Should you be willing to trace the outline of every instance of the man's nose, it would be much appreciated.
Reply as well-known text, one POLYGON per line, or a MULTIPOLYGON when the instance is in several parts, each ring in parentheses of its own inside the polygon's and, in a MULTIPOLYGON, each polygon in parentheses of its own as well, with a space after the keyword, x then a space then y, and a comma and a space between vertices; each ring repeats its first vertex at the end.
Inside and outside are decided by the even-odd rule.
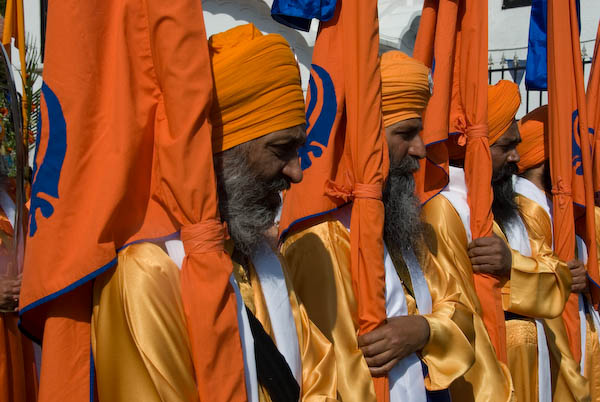
POLYGON ((409 146, 408 153, 412 156, 417 157, 415 158, 421 159, 425 158, 426 154, 426 149, 423 141, 420 135, 416 135, 411 141, 409 146))
POLYGON ((298 157, 296 157, 289 160, 282 169, 282 173, 289 178, 292 183, 298 183, 302 181, 303 176, 298 157))
POLYGON ((514 150, 511 150, 507 158, 507 161, 513 163, 518 163, 520 160, 520 156, 517 150, 516 149, 512 149, 514 150))

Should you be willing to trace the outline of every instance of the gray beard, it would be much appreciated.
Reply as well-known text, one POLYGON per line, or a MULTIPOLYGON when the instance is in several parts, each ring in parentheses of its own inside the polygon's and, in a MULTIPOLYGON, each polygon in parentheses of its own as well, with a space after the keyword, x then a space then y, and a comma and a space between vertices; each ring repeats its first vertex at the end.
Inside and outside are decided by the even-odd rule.
POLYGON ((422 239, 423 225, 420 216, 420 202, 418 198, 415 194, 415 183, 413 175, 414 171, 419 168, 419 163, 417 159, 409 155, 404 158, 399 164, 390 167, 389 175, 383 193, 383 201, 385 210, 384 239, 388 248, 395 251, 401 251, 412 247, 418 249, 422 239))
POLYGON ((285 189, 289 188, 289 181, 283 176, 270 180, 261 179, 253 172, 248 160, 249 147, 247 142, 215 156, 215 170, 217 181, 220 216, 227 224, 228 230, 237 251, 248 257, 252 257, 260 247, 265 238, 265 232, 272 227, 282 202, 279 193, 285 189))

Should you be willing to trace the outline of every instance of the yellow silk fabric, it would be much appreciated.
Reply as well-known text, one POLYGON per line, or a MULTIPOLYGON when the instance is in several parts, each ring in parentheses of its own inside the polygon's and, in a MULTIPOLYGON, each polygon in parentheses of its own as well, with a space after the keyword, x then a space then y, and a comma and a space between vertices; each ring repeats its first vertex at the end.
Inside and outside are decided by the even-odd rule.
MULTIPOLYGON (((351 286, 350 267, 350 239, 348 230, 337 220, 326 220, 288 236, 282 246, 282 252, 287 262, 294 288, 304 303, 310 317, 334 345, 338 374, 338 392, 343 402, 372 402, 376 400, 369 369, 357 344, 357 334, 358 330, 356 300, 351 286)), ((424 271, 430 287, 433 304, 433 313, 425 316, 430 326, 430 339, 422 351, 421 358, 429 367, 429 376, 425 379, 427 388, 433 390, 444 389, 471 366, 474 358, 469 338, 473 336, 472 312, 457 302, 459 294, 437 265, 431 263, 424 271)), ((415 299, 407 295, 408 314, 417 314, 415 299)))
MULTIPOLYGON (((544 321, 551 358, 551 362, 554 366, 559 365, 558 374, 554 373, 555 366, 553 369, 554 401, 589 400, 589 383, 580 375, 579 365, 574 359, 570 350, 566 330, 561 316, 553 319, 544 321)), ((529 235, 533 255, 537 252, 536 247, 541 240, 545 247, 550 247, 552 240, 552 229, 550 217, 540 205, 519 194, 516 199, 524 222, 529 235)), ((586 369, 589 361, 590 367, 598 367, 598 356, 600 351, 597 347, 597 337, 595 342, 588 340, 591 348, 586 348, 586 369)), ((588 335, 594 329, 587 328, 588 335)), ((588 378, 598 381, 593 376, 588 378)), ((589 328, 589 319, 587 324, 589 328)))
MULTIPOLYGON (((150 243, 140 243, 120 251, 117 267, 99 277, 94 284, 94 304, 92 324, 92 344, 96 368, 96 377, 100 401, 154 401, 185 402, 198 400, 180 292, 179 269, 167 254, 158 246, 150 243)), ((302 402, 335 402, 336 382, 335 360, 331 345, 308 319, 305 311, 288 285, 291 306, 297 328, 302 364, 302 402)), ((234 263, 235 276, 238 281, 245 304, 253 311, 268 333, 272 334, 265 301, 253 266, 246 271, 234 263)), ((261 387, 259 394, 260 402, 271 402, 267 392, 261 387)))
POLYGON ((507 367, 497 360, 495 351, 481 317, 481 307, 474 287, 472 270, 469 258, 467 254, 467 239, 465 230, 459 216, 448 200, 439 194, 423 207, 422 216, 426 224, 426 238, 431 254, 446 271, 454 281, 460 290, 463 303, 477 314, 473 314, 475 362, 471 368, 462 379, 454 382, 450 389, 453 400, 462 401, 513 401, 512 382, 511 377, 507 367))
POLYGON ((507 347, 507 355, 509 368, 513 379, 513 383, 515 390, 515 395, 518 402, 538 402, 538 370, 537 329, 534 319, 525 318, 523 319, 514 319, 506 321, 507 347))
MULTIPOLYGON (((310 320, 304 307, 299 301, 287 277, 287 270, 284 260, 280 258, 286 281, 290 303, 297 331, 302 363, 302 394, 301 401, 306 402, 329 402, 336 401, 336 390, 337 378, 335 356, 332 345, 327 339, 310 320)), ((273 337, 272 329, 267 307, 254 266, 250 263, 244 268, 234 261, 234 275, 240 287, 244 302, 262 324, 266 332, 273 337)), ((267 402, 271 399, 265 390, 261 388, 260 399, 267 402)))
POLYGON ((590 388, 591 400, 595 402, 600 401, 600 347, 598 335, 592 321, 591 315, 587 314, 586 317, 586 348, 584 372, 585 377, 588 379, 590 388))
POLYGON ((97 278, 94 285, 94 299, 92 323, 92 342, 99 401, 165 401, 176 402, 199 401, 196 386, 180 291, 179 271, 176 265, 160 247, 149 243, 141 243, 126 248, 119 253, 117 268, 109 271, 97 278))

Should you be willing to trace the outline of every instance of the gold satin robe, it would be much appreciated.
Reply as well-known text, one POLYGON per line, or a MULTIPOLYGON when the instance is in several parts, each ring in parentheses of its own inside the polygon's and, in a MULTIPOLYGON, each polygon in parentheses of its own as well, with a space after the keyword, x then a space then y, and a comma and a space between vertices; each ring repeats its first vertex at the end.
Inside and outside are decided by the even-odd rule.
MULTIPOLYGON (((467 252, 468 241, 465 229, 459 215, 450 202, 443 195, 437 195, 423 207, 422 216, 428 227, 428 241, 432 254, 457 282, 467 300, 468 306, 476 312, 475 326, 476 330, 476 343, 475 347, 476 361, 464 378, 464 382, 454 384, 451 389, 453 400, 502 401, 510 400, 513 380, 506 366, 497 360, 495 351, 483 322, 480 317, 481 307, 474 287, 472 267, 467 252)), ((531 247, 537 251, 535 258, 526 257, 512 249, 512 265, 510 277, 505 279, 502 290, 503 306, 504 310, 528 317, 545 318, 558 317, 562 312, 570 290, 570 274, 566 265, 555 258, 551 249, 538 239, 531 247)), ((531 322, 527 323, 525 329, 510 320, 507 326, 507 343, 507 350, 512 348, 513 344, 531 340, 531 322)), ((523 377, 537 384, 537 374, 529 372, 523 377)), ((493 232, 507 241, 498 225, 494 222, 493 232)))
MULTIPOLYGON (((554 396, 555 401, 589 400, 588 383, 581 377, 579 365, 574 359, 570 350, 567 333, 562 318, 558 318, 544 320, 545 330, 547 334, 548 346, 550 354, 554 396)), ((552 247, 552 227, 550 217, 544 208, 532 200, 519 194, 516 199, 524 222, 531 240, 532 256, 537 253, 536 247, 540 240, 548 247, 552 247)), ((594 371, 599 374, 598 368, 600 351, 598 347, 598 338, 589 316, 588 317, 586 340, 586 368, 594 371)), ((593 376, 588 376, 586 371, 586 377, 592 381, 592 385, 599 380, 593 376)), ((600 394, 592 395, 596 401, 600 398, 600 394)), ((537 351, 531 358, 537 358, 537 351)))
MULTIPOLYGON (((324 221, 288 236, 280 249, 286 260, 295 291, 303 301, 310 318, 334 345, 338 375, 338 393, 342 402, 375 402, 376 398, 369 369, 357 343, 358 324, 356 300, 352 289, 350 269, 350 236, 345 226, 335 219, 326 217, 324 221)), ((425 381, 426 387, 431 390, 447 389, 456 378, 463 375, 473 363, 474 357, 470 341, 473 337, 472 312, 460 303, 458 291, 435 262, 427 261, 422 265, 432 298, 432 313, 425 315, 430 327, 430 339, 419 355, 428 368, 429 374, 425 381)), ((416 303, 405 287, 409 314, 417 314, 416 303)), ((405 285, 410 282, 407 271, 395 263, 405 285)))
MULTIPOLYGON (((94 286, 94 302, 92 322, 92 341, 99 401, 156 401, 181 402, 198 401, 196 386, 180 291, 179 269, 162 248, 152 243, 143 243, 130 246, 119 252, 117 267, 96 279, 94 286)), ((305 310, 296 297, 292 289, 288 286, 291 306, 297 330, 302 364, 302 402, 330 402, 336 400, 336 378, 335 359, 331 345, 309 320, 305 310)), ((267 333, 273 336, 265 301, 253 266, 243 268, 234 262, 234 275, 239 285, 245 303, 255 314, 267 333)), ((260 387, 259 396, 261 402, 271 402, 266 390, 260 387)))

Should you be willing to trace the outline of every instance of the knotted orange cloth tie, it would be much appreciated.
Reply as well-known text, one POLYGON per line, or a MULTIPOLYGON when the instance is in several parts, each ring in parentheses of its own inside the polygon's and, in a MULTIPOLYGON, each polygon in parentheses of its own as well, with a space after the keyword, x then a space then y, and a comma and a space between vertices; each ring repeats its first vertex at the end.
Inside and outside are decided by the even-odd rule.
POLYGON ((325 194, 331 197, 341 199, 346 203, 350 202, 355 199, 367 199, 382 200, 382 185, 376 184, 352 183, 351 175, 347 173, 345 177, 346 184, 341 185, 331 180, 327 180, 325 186, 325 194))
POLYGON ((237 318, 237 306, 235 293, 229 281, 233 270, 231 261, 225 252, 224 245, 227 234, 225 226, 218 219, 211 219, 196 224, 183 226, 180 231, 186 255, 184 259, 181 274, 181 282, 182 296, 196 377, 203 379, 202 383, 198 382, 198 392, 201 400, 214 400, 214 390, 219 390, 219 401, 228 401, 245 402, 247 392, 239 392, 246 387, 244 373, 240 368, 244 367, 243 356, 237 318), (210 266, 200 263, 210 252, 219 264, 210 266))

